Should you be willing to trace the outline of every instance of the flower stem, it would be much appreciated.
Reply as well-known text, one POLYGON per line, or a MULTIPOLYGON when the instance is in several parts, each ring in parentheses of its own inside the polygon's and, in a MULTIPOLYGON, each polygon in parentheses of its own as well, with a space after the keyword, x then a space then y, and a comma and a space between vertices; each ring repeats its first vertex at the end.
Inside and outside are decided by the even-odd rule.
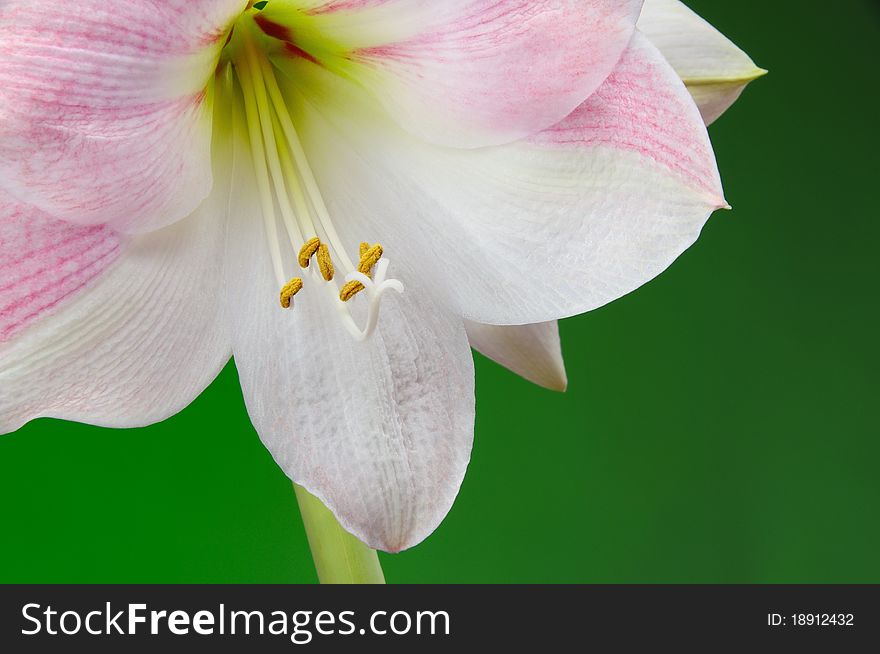
POLYGON ((376 551, 369 548, 355 537, 343 529, 334 516, 318 499, 303 488, 294 484, 295 491, 320 583, 325 584, 385 584, 385 579, 376 551))

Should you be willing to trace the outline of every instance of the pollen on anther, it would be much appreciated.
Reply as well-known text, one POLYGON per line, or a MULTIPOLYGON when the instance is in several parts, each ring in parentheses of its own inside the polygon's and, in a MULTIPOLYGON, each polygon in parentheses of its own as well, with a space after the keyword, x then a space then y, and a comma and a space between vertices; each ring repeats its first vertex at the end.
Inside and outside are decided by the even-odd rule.
POLYGON ((321 244, 320 239, 315 237, 305 243, 300 250, 298 257, 298 262, 301 268, 308 268, 311 257, 318 251, 321 244))
MULTIPOLYGON (((368 277, 372 277, 372 269, 376 265, 383 255, 383 250, 382 246, 378 244, 371 246, 367 242, 362 242, 359 247, 360 255, 360 260, 358 266, 358 271, 368 277)), ((343 302, 347 302, 356 295, 365 289, 365 286, 360 282, 353 280, 344 285, 341 290, 339 296, 343 302)))
POLYGON ((280 290, 280 303, 283 309, 290 309, 292 299, 303 287, 303 282, 301 278, 293 278, 280 290))
POLYGON ((329 249, 326 244, 321 243, 317 250, 316 256, 320 271, 325 281, 332 281, 334 277, 334 267, 330 256, 329 249))
POLYGON ((381 245, 377 244, 364 250, 363 243, 361 246, 361 255, 358 267, 359 272, 369 276, 373 268, 383 255, 383 249, 381 245))
POLYGON ((352 281, 345 284, 340 291, 339 297, 342 302, 347 302, 360 292, 366 289, 359 281, 352 281))

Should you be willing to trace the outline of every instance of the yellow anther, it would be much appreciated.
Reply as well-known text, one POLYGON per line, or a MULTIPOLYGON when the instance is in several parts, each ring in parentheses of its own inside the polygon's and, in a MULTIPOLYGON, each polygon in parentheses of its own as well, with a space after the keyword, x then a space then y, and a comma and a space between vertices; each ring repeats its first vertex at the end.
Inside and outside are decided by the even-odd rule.
POLYGON ((344 285, 341 290, 339 296, 343 302, 347 302, 361 291, 365 290, 365 287, 359 281, 351 281, 344 285))
POLYGON ((317 250, 317 260, 320 271, 325 281, 331 281, 334 277, 334 267, 330 255, 328 247, 325 244, 321 243, 317 250))
MULTIPOLYGON (((373 268, 383 255, 383 248, 378 244, 371 246, 366 242, 360 244, 360 260, 358 266, 358 271, 366 276, 371 277, 373 268)), ((340 292, 339 297, 343 302, 347 302, 356 295, 365 289, 364 284, 354 280, 344 285, 340 292)))
POLYGON ((377 244, 364 250, 363 243, 361 246, 361 255, 358 267, 360 273, 370 276, 372 269, 383 255, 383 250, 381 245, 377 244))
POLYGON ((301 268, 308 268, 311 257, 318 251, 321 244, 320 240, 316 236, 305 243, 299 252, 298 261, 301 268))
POLYGON ((292 299, 303 287, 303 282, 301 278, 293 278, 280 290, 280 303, 283 309, 290 309, 292 299))

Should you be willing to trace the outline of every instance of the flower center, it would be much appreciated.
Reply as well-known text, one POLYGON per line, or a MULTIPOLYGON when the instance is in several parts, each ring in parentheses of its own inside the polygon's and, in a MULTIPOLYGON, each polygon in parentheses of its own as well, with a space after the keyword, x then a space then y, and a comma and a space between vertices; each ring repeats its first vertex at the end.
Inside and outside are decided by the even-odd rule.
POLYGON ((249 6, 232 30, 227 44, 228 58, 241 91, 251 157, 257 182, 268 249, 280 290, 279 297, 281 309, 293 309, 295 296, 308 282, 322 285, 338 309, 344 325, 356 340, 365 340, 373 333, 377 324, 381 298, 387 290, 404 291, 401 281, 387 278, 389 263, 380 244, 361 243, 357 264, 350 258, 331 218, 277 79, 276 70, 262 46, 263 34, 284 41, 286 48, 294 47, 284 27, 261 18, 260 12, 267 3, 258 2, 249 6), (368 311, 364 328, 359 327, 349 311, 348 302, 360 294, 368 299, 368 311), (282 239, 287 239, 293 251, 299 253, 296 262, 285 262, 282 253, 282 239), (342 267, 341 281, 335 265, 342 267))

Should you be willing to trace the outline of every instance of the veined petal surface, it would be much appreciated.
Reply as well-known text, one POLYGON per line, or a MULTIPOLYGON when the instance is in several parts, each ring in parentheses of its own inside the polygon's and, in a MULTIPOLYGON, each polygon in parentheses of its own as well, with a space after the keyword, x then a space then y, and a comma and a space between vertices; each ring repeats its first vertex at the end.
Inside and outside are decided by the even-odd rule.
POLYGON ((539 131, 561 120, 599 87, 612 70, 633 34, 643 0, 422 0, 274 0, 265 7, 262 19, 287 29, 267 28, 293 41, 292 55, 306 58, 357 81, 377 97, 401 125, 420 138, 445 145, 472 147, 505 143, 539 131))
MULTIPOLYGON (((709 215, 725 204, 714 155, 700 114, 678 76, 648 39, 637 34, 615 71, 589 100, 553 128, 513 144, 476 150, 456 150, 433 147, 408 137, 360 100, 363 95, 334 88, 332 94, 307 96, 295 107, 312 164, 342 234, 352 240, 371 235, 397 260, 405 259, 462 316, 475 322, 494 324, 540 323, 589 311, 630 292, 659 274, 695 241, 709 215)), ((290 97, 322 88, 318 83, 286 88, 290 97)))
POLYGON ((734 103, 749 82, 767 73, 756 65, 749 56, 711 25, 678 0, 646 0, 638 25, 639 29, 650 38, 682 78, 698 105, 706 123, 710 124, 734 103))
POLYGON ((106 226, 77 226, 52 219, 35 208, 13 200, 0 190, 0 344, 8 341, 32 323, 57 310, 72 298, 89 288, 118 258, 123 248, 123 239, 106 226))
POLYGON ((210 192, 211 101, 206 92, 231 21, 247 4, 241 0, 172 0, 160 2, 123 2, 46 0, 33 3, 0 2, 0 186, 13 196, 57 218, 81 224, 109 224, 119 231, 144 232, 169 224, 190 214, 210 192))
MULTIPOLYGON (((269 230, 264 222, 250 156, 239 138, 240 155, 236 157, 236 185, 228 227, 226 283, 232 323, 234 355, 248 412, 258 434, 284 472, 327 505, 345 528, 373 548, 396 552, 417 544, 435 529, 452 505, 464 476, 472 448, 474 417, 474 386, 472 357, 463 324, 414 279, 402 296, 391 293, 384 301, 375 333, 365 342, 355 341, 340 321, 336 286, 330 288, 316 275, 304 275, 295 265, 297 255, 280 228, 269 230), (303 275, 305 285, 288 311, 279 307, 279 286, 268 252, 276 242, 291 274, 303 275)), ((350 302, 356 318, 363 321, 362 296, 350 302)))
POLYGON ((217 295, 222 269, 223 227, 228 195, 228 175, 221 175, 222 186, 188 218, 154 233, 131 237, 119 236, 106 227, 74 226, 51 219, 32 207, 22 206, 6 198, 0 201, 0 404, 0 434, 10 432, 36 417, 53 417, 111 427, 138 427, 163 420, 188 405, 215 377, 231 355, 223 298, 217 295))

